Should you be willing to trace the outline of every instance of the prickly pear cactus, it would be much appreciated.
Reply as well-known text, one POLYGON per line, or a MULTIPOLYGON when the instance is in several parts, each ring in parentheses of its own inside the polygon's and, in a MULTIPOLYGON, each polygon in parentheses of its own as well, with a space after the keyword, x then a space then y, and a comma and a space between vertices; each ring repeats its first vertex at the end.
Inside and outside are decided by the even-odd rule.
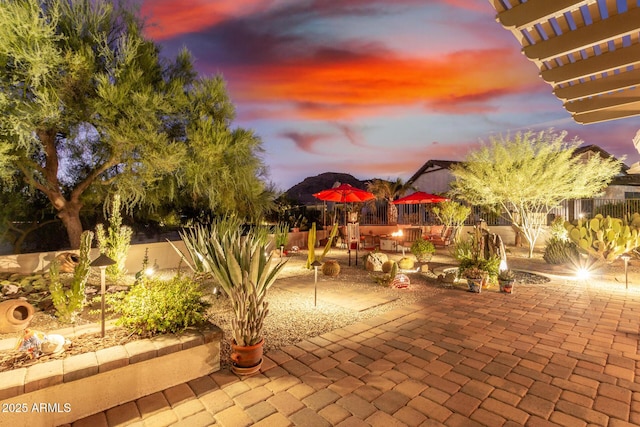
POLYGON ((581 251, 599 259, 609 262, 613 262, 621 255, 634 249, 639 246, 640 242, 639 236, 640 224, 640 216, 636 213, 627 221, 618 218, 604 217, 599 214, 591 219, 579 219, 573 224, 569 222, 565 222, 565 227, 569 233, 569 237, 578 247, 581 251))

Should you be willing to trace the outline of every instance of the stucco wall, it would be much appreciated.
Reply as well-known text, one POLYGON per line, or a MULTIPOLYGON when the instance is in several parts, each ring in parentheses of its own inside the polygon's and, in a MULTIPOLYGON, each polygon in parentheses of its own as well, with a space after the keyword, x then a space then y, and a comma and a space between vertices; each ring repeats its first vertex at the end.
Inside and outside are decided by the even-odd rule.
MULTIPOLYGON (((135 273, 141 269, 145 251, 148 250, 149 262, 152 266, 155 262, 162 269, 175 268, 180 265, 181 254, 175 250, 168 241, 162 242, 151 242, 131 245, 125 266, 130 273, 135 273)), ((59 254, 66 251, 50 252, 0 256, 0 271, 28 274, 47 270, 51 261, 59 254)), ((389 235, 401 228, 409 227, 409 225, 402 225, 398 226, 360 226, 360 235, 389 235)), ((515 239, 515 234, 511 226, 492 226, 489 231, 500 235, 506 246, 513 246, 515 239)), ((300 249, 307 250, 308 232, 300 232, 298 233, 290 233, 287 248, 297 245, 300 249)), ((178 240, 171 243, 186 257, 187 261, 192 262, 182 241, 178 240)), ((547 236, 546 232, 537 241, 536 248, 543 249, 547 236)), ((316 232, 318 241, 328 235, 328 231, 320 230, 316 232)), ((462 236, 467 236, 474 228, 470 226, 462 228, 462 236)), ((98 249, 92 249, 91 254, 92 260, 99 255, 98 249)), ((183 267, 187 268, 183 262, 183 267)))
POLYGON ((450 190, 450 184, 453 180, 453 177, 451 173, 448 169, 441 169, 443 170, 431 171, 427 171, 417 178, 413 184, 417 189, 418 191, 422 191, 433 194, 437 194, 444 193, 450 190))

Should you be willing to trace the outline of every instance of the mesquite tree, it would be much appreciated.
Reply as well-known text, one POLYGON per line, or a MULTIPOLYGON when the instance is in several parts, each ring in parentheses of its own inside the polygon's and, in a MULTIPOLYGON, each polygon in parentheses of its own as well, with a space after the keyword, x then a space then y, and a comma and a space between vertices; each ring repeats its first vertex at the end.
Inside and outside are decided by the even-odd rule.
POLYGON ((574 156, 575 151, 582 141, 565 141, 566 132, 540 131, 519 132, 514 135, 491 137, 490 143, 469 154, 466 161, 451 168, 456 181, 452 183, 453 194, 475 205, 497 206, 500 211, 525 238, 529 246, 529 257, 533 256, 533 250, 549 212, 563 201, 569 199, 589 198, 601 192, 621 169, 622 163, 614 158, 574 156))
POLYGON ((45 194, 66 228, 72 249, 78 247, 83 229, 79 214, 87 199, 102 201, 108 193, 120 192, 125 208, 143 204, 154 206, 177 200, 187 200, 215 211, 226 212, 240 210, 258 214, 269 200, 264 181, 264 166, 259 156, 261 142, 250 130, 231 128, 234 110, 221 77, 197 78, 189 53, 185 49, 173 60, 161 58, 158 45, 142 36, 143 25, 130 1, 82 0, 23 0, 0 2, 0 167, 0 181, 4 190, 27 185, 45 194))

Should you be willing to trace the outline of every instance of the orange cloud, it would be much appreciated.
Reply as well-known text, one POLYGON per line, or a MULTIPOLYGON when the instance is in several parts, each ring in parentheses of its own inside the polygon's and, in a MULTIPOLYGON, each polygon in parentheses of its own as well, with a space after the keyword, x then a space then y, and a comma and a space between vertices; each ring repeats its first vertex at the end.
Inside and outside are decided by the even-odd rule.
POLYGON ((165 40, 181 34, 196 32, 213 26, 230 18, 248 15, 266 9, 271 6, 270 1, 255 0, 214 1, 206 0, 183 0, 179 1, 171 0, 145 0, 141 9, 142 16, 147 17, 149 25, 146 29, 146 35, 155 40, 165 40))
POLYGON ((456 52, 441 58, 413 59, 377 56, 356 56, 341 58, 337 55, 330 60, 305 59, 295 63, 262 64, 257 67, 236 67, 226 73, 233 75, 230 85, 235 97, 242 101, 271 103, 294 102, 302 115, 311 118, 334 119, 363 114, 375 107, 384 107, 425 103, 446 104, 450 110, 457 100, 461 104, 525 90, 540 83, 536 73, 532 73, 528 62, 521 59, 518 53, 511 50, 485 50, 456 52))

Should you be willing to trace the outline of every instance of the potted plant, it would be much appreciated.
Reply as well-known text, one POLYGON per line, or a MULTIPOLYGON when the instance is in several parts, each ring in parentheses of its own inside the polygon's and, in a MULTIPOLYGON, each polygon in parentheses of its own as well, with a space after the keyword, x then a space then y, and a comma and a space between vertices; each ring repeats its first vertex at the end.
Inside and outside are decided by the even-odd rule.
POLYGON ((414 255, 419 262, 426 262, 430 261, 435 251, 435 247, 433 243, 428 240, 423 239, 420 235, 412 244, 410 248, 411 253, 414 255))
POLYGON ((471 267, 463 270, 463 276, 467 279, 467 283, 471 292, 480 293, 482 288, 482 282, 486 279, 487 273, 486 271, 481 269, 478 267, 471 267))
POLYGON ((509 269, 505 269, 500 271, 498 275, 498 280, 501 292, 512 293, 513 285, 515 281, 515 275, 513 271, 509 269))
POLYGON ((201 258, 206 270, 211 274, 230 300, 234 316, 231 321, 232 333, 231 347, 232 371, 240 375, 249 375, 259 371, 261 366, 264 341, 263 334, 263 323, 268 312, 267 293, 287 261, 282 259, 278 264, 272 266, 272 255, 268 255, 269 242, 261 230, 253 229, 243 236, 239 228, 229 227, 220 220, 208 230, 203 227, 196 229, 208 236, 199 236, 190 242, 185 241, 193 257, 194 253, 201 258))

